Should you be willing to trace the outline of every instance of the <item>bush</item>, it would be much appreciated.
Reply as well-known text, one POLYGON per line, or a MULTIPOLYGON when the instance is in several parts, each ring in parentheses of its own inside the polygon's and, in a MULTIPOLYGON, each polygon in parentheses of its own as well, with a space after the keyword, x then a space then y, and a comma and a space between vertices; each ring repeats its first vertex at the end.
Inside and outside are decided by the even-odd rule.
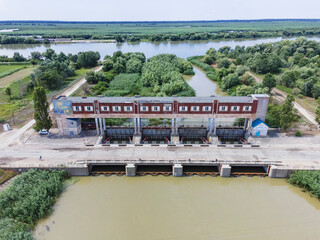
POLYGON ((300 131, 296 131, 295 136, 298 137, 302 137, 302 133, 300 131))
POLYGON ((320 171, 304 171, 301 170, 297 171, 293 174, 291 174, 288 180, 289 183, 300 187, 306 190, 311 192, 313 194, 318 198, 320 199, 320 171))
POLYGON ((52 206, 62 191, 64 186, 64 182, 67 176, 67 172, 54 170, 50 171, 43 171, 34 169, 22 174, 15 179, 8 188, 1 192, 0 197, 0 239, 21 239, 26 240, 33 239, 29 231, 35 224, 38 220, 48 215, 52 211, 52 206))

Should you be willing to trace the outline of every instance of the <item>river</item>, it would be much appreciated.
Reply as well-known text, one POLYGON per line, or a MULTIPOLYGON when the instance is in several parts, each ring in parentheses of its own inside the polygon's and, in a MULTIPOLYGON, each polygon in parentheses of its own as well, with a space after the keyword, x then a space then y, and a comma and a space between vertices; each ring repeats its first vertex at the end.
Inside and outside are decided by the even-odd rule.
POLYGON ((219 177, 166 177, 162 176, 126 177, 113 176, 109 177, 101 176, 97 177, 83 177, 77 182, 67 188, 55 205, 53 213, 47 218, 39 222, 34 232, 34 237, 38 240, 86 240, 90 239, 101 240, 107 239, 118 240, 128 239, 133 240, 151 239, 200 240, 271 240, 311 240, 320 239, 320 201, 297 188, 288 184, 282 179, 277 179, 254 177, 223 178, 219 177))
MULTIPOLYGON (((218 49, 224 46, 229 46, 233 48, 237 46, 251 46, 262 43, 276 42, 284 39, 279 37, 279 38, 254 39, 238 40, 208 41, 200 41, 154 42, 124 43, 96 43, 92 42, 70 43, 60 43, 45 45, 35 45, 13 44, 10 45, 0 44, 0 56, 2 55, 13 56, 14 52, 18 52, 22 54, 26 57, 30 56, 32 52, 36 51, 43 52, 50 47, 57 52, 71 53, 74 54, 84 51, 98 51, 103 58, 106 55, 112 55, 114 51, 131 52, 143 52, 146 56, 148 58, 161 53, 171 53, 183 58, 186 58, 190 56, 203 55, 210 48, 214 48, 218 49)), ((311 40, 320 41, 320 37, 307 37, 311 40)), ((288 38, 292 40, 296 38, 288 38)))

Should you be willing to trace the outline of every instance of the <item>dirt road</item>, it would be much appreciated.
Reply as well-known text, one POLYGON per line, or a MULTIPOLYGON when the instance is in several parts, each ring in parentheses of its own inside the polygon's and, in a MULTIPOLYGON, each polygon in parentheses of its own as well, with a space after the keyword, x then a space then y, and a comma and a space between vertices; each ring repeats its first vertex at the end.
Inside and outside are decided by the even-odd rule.
MULTIPOLYGON (((2 146, 9 146, 13 144, 17 144, 22 137, 23 139, 23 134, 30 128, 35 124, 35 119, 31 120, 22 127, 18 129, 14 129, 10 131, 1 133, 0 136, 0 141, 2 146)), ((82 78, 76 83, 64 91, 61 95, 69 96, 77 90, 86 82, 86 78, 82 78)), ((102 65, 93 71, 99 71, 102 69, 102 65)), ((50 104, 50 112, 53 108, 53 104, 50 104)), ((26 139, 29 136, 25 136, 26 139)))
MULTIPOLYGON (((298 110, 297 111, 309 121, 313 124, 318 125, 318 124, 315 119, 315 114, 304 108, 295 101, 294 104, 294 108, 298 110)), ((287 95, 288 94, 276 88, 273 88, 271 92, 271 95, 276 99, 282 102, 286 100, 287 95)), ((250 72, 247 73, 254 78, 257 83, 262 83, 262 79, 250 72)))

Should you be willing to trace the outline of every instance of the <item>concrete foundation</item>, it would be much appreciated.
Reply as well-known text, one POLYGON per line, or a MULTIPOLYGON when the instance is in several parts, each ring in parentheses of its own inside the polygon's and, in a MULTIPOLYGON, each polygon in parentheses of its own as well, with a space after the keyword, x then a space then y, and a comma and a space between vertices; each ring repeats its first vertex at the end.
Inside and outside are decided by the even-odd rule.
POLYGON ((219 143, 218 137, 214 136, 210 136, 209 135, 208 140, 210 144, 218 145, 219 143))
POLYGON ((127 176, 131 177, 136 176, 136 168, 135 164, 127 164, 126 167, 126 176, 127 176))
POLYGON ((141 144, 141 135, 134 135, 133 138, 132 143, 135 144, 141 144))
POLYGON ((180 135, 171 135, 171 144, 179 144, 180 143, 179 136, 180 135))
POLYGON ((272 165, 269 170, 268 176, 271 178, 285 178, 289 177, 292 171, 288 169, 280 168, 276 167, 278 166, 272 165))
POLYGON ((173 176, 176 177, 181 177, 183 174, 183 166, 180 164, 174 164, 173 167, 173 176))
POLYGON ((220 176, 223 177, 230 177, 231 173, 231 166, 229 165, 221 165, 220 168, 220 176))

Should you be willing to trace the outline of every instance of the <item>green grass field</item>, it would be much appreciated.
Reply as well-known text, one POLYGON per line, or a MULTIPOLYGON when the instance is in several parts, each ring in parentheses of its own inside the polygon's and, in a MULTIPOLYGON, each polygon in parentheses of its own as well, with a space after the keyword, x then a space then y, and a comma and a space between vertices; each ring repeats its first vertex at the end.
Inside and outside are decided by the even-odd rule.
POLYGON ((20 70, 27 68, 30 65, 0 65, 0 80, 1 82, 1 78, 6 77, 4 76, 8 76, 20 70))
POLYGON ((104 35, 120 33, 150 34, 173 33, 209 32, 232 31, 266 31, 289 30, 305 30, 309 29, 320 28, 320 20, 268 20, 264 21, 235 21, 213 22, 134 22, 112 23, 108 22, 102 23, 89 23, 47 22, 0 22, 0 29, 18 29, 20 30, 9 33, 3 33, 1 34, 18 35, 30 34, 33 35, 39 34, 40 35, 79 34, 104 35))

